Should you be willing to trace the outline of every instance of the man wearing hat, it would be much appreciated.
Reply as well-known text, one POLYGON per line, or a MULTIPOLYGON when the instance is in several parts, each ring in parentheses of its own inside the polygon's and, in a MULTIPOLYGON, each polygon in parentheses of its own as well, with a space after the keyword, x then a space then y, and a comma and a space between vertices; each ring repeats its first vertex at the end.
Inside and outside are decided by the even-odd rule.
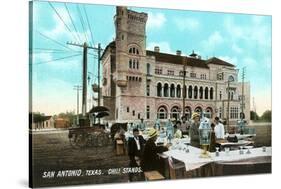
POLYGON ((167 151, 169 146, 156 146, 156 144, 155 143, 158 135, 157 131, 153 128, 151 128, 148 133, 149 137, 145 145, 141 162, 141 166, 144 172, 145 171, 149 171, 156 170, 163 174, 164 170, 164 162, 159 159, 158 153, 163 153, 161 152, 167 151))
POLYGON ((200 147, 199 134, 200 119, 200 115, 196 112, 195 111, 192 115, 192 119, 193 121, 189 130, 189 133, 191 146, 198 147, 198 148, 200 147))

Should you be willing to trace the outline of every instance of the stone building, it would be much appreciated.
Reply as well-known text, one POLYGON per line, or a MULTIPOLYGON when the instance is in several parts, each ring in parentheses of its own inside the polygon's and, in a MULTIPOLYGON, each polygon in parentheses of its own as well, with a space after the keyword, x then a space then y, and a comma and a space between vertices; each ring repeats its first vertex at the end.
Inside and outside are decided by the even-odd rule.
MULTIPOLYGON (((148 16, 146 13, 140 13, 130 10, 125 7, 117 7, 114 19, 116 37, 114 41, 108 44, 102 55, 102 70, 103 74, 102 89, 102 98, 103 104, 111 109, 111 115, 106 119, 113 122, 119 122, 134 121, 143 118, 148 124, 152 124, 157 118, 164 121, 173 117, 179 119, 183 114, 183 108, 185 109, 185 115, 190 118, 192 112, 204 112, 210 117, 218 116, 223 119, 227 118, 227 111, 229 106, 229 115, 230 123, 234 124, 239 117, 242 106, 242 83, 238 81, 238 74, 239 70, 232 64, 215 57, 205 60, 194 52, 188 56, 183 56, 179 50, 173 54, 162 53, 159 47, 155 46, 154 51, 146 50, 146 23, 148 16), (185 87, 183 76, 186 72, 185 87), (185 108, 183 105, 183 97, 185 97, 185 108)), ((250 83, 244 83, 244 111, 246 119, 249 120, 250 114, 250 83)))

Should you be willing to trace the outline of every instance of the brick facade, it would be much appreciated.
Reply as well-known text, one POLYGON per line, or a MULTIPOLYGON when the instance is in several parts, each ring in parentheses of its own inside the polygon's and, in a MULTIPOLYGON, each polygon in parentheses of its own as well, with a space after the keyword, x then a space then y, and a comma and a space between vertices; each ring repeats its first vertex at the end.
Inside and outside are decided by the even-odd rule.
MULTIPOLYGON (((181 55, 179 51, 173 55, 162 53, 159 47, 155 47, 155 51, 146 51, 146 34, 145 27, 148 15, 145 13, 140 13, 129 10, 125 7, 116 7, 115 24, 116 39, 107 46, 102 56, 103 80, 102 92, 103 96, 103 104, 111 109, 111 115, 106 119, 113 122, 130 122, 142 118, 151 125, 158 117, 163 121, 172 117, 181 117, 183 108, 183 70, 184 68, 182 60, 186 59, 185 67, 186 73, 186 94, 185 105, 186 115, 190 116, 193 111, 201 111, 208 112, 211 117, 218 116, 222 118, 226 118, 227 111, 228 91, 228 79, 231 78, 235 81, 229 83, 230 100, 229 104, 230 114, 230 120, 234 123, 238 119, 241 108, 241 97, 242 85, 238 80, 238 70, 234 65, 214 57, 205 61, 199 56, 193 54, 187 57, 181 55)), ((250 115, 250 83, 245 83, 244 87, 245 105, 244 110, 247 121, 250 115)))

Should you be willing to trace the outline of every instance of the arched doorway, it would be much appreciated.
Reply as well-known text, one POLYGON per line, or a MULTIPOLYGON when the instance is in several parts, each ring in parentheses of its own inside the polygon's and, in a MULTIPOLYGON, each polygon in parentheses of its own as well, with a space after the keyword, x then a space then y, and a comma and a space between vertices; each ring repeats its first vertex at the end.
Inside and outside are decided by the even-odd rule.
POLYGON ((180 120, 180 112, 181 112, 179 107, 177 106, 173 106, 171 110, 170 118, 171 116, 171 118, 175 118, 176 120, 180 120))
POLYGON ((213 113, 213 109, 211 107, 207 107, 205 111, 205 117, 206 117, 210 119, 212 119, 213 113))
POLYGON ((197 112, 200 116, 201 118, 202 111, 202 107, 198 106, 197 106, 194 111, 195 112, 197 112))
POLYGON ((167 108, 164 106, 160 106, 157 111, 157 118, 160 119, 167 119, 167 108))

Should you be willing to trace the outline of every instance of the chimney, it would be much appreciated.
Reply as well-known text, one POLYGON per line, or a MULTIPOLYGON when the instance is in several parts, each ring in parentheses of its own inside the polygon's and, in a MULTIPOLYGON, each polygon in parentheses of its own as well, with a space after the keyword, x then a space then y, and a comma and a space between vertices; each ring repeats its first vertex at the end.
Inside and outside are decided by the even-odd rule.
POLYGON ((177 56, 181 56, 181 50, 177 50, 176 53, 177 56))
POLYGON ((160 51, 160 50, 159 46, 155 46, 154 49, 154 51, 159 53, 160 51))

